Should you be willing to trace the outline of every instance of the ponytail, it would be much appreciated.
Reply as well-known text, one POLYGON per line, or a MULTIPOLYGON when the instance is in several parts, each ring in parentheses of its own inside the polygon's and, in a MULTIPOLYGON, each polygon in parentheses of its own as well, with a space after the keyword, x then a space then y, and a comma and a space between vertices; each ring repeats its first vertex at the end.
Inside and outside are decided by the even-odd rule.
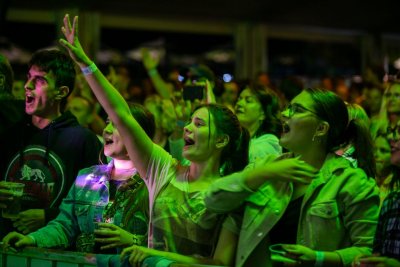
POLYGON ((358 167, 364 170, 368 177, 376 177, 376 170, 375 159, 373 153, 373 142, 371 134, 367 126, 363 122, 358 119, 351 119, 349 123, 343 137, 344 139, 344 143, 351 144, 354 146, 355 150, 352 156, 356 159, 358 163, 358 167))

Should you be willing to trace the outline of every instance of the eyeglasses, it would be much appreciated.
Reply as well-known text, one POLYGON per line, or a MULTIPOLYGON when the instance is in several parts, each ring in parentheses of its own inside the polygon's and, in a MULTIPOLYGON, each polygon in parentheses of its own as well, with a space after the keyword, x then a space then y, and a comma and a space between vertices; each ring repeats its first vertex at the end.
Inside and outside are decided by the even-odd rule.
POLYGON ((293 103, 295 104, 289 103, 284 110, 285 113, 287 110, 287 115, 290 119, 292 117, 297 113, 303 113, 307 111, 318 117, 318 115, 316 112, 309 109, 299 104, 293 103))

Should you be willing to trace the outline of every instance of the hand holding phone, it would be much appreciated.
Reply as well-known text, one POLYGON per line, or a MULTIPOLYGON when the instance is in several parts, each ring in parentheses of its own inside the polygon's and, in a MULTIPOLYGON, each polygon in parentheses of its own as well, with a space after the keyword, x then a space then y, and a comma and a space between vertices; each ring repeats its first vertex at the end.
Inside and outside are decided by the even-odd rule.
POLYGON ((193 102, 193 101, 197 99, 201 101, 204 97, 204 93, 205 87, 204 85, 185 85, 183 88, 183 98, 185 101, 188 100, 193 102))

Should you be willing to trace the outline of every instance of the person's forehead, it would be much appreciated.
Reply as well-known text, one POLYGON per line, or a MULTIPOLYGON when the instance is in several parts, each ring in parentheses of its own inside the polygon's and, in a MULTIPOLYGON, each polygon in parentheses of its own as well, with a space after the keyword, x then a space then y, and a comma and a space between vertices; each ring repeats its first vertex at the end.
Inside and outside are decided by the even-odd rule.
POLYGON ((379 136, 375 138, 375 142, 374 142, 376 146, 385 146, 390 148, 390 146, 388 140, 385 138, 387 137, 379 136))
POLYGON ((309 107, 313 105, 313 100, 310 94, 305 91, 303 91, 295 97, 293 99, 291 102, 292 103, 296 103, 300 104, 305 107, 309 107))
POLYGON ((193 113, 193 117, 203 118, 207 118, 208 119, 209 112, 207 108, 206 107, 202 107, 198 109, 193 113))
POLYGON ((52 71, 47 72, 40 67, 36 65, 32 65, 29 70, 28 72, 30 75, 41 76, 46 77, 53 78, 54 75, 53 75, 52 71))
POLYGON ((208 109, 209 108, 203 107, 201 107, 193 113, 192 118, 195 119, 200 119, 205 122, 212 122, 213 120, 212 112, 211 114, 208 109))

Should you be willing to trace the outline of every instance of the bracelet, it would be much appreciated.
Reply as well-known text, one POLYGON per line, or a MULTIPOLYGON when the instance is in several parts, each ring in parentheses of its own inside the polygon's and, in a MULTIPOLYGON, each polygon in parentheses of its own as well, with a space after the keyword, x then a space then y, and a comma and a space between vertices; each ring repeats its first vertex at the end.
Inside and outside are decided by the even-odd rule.
POLYGON ((158 74, 158 72, 156 68, 151 68, 153 69, 148 70, 148 74, 151 78, 152 77, 158 74))
POLYGON ((313 266, 318 267, 323 267, 324 257, 324 253, 321 251, 316 251, 316 256, 315 265, 313 266))
POLYGON ((85 76, 89 75, 93 73, 98 69, 94 62, 93 63, 86 67, 82 68, 81 69, 81 70, 84 75, 85 76))

